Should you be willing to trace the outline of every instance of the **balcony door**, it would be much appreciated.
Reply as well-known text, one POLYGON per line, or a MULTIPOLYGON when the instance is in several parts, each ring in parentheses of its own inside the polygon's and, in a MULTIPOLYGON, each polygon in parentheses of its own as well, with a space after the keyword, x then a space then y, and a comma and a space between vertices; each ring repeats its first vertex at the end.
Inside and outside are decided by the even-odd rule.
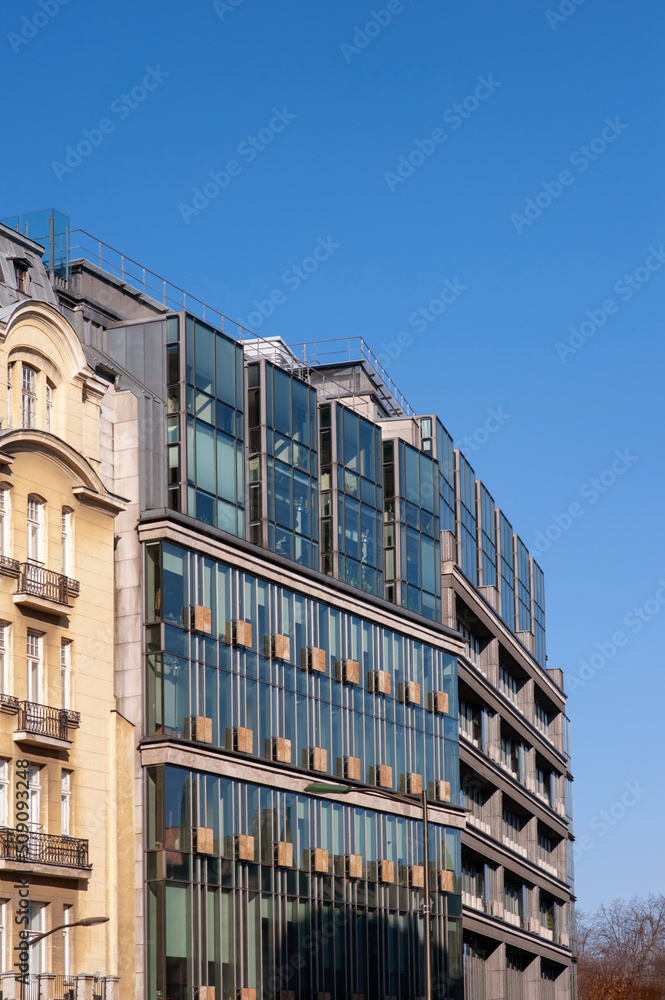
POLYGON ((43 666, 43 637, 36 633, 28 632, 27 639, 27 701, 34 704, 43 704, 44 671, 43 666))
POLYGON ((34 565, 41 565, 43 561, 43 540, 44 506, 43 502, 38 498, 34 496, 28 497, 27 516, 27 558, 28 562, 34 565))
MULTIPOLYGON (((41 828, 41 794, 40 767, 36 765, 29 765, 28 772, 29 793, 28 808, 29 817, 28 822, 28 826, 31 834, 38 834, 41 828)), ((37 837, 31 837, 31 844, 35 843, 32 849, 37 850, 37 837)))

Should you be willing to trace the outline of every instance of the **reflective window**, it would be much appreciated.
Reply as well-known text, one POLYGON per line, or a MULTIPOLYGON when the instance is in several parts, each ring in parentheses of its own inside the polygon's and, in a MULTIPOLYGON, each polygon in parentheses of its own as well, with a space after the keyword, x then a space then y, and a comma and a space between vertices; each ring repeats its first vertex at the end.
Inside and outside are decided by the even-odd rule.
POLYGON ((460 565, 463 572, 473 584, 477 586, 477 572, 476 549, 477 543, 475 505, 475 473, 461 452, 455 451, 458 464, 460 509, 459 540, 460 565))
POLYGON ((515 626, 515 594, 513 552, 513 533, 512 526, 503 513, 499 511, 499 526, 501 553, 500 565, 501 569, 501 611, 502 617, 508 627, 514 632, 515 626))

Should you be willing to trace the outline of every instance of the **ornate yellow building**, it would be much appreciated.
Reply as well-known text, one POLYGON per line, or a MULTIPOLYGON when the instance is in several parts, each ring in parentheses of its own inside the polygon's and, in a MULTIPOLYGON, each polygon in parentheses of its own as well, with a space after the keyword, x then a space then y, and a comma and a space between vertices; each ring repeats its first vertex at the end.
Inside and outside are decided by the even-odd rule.
POLYGON ((0 772, 0 956, 3 997, 22 996, 16 970, 22 931, 29 931, 29 945, 30 996, 60 1000, 134 995, 133 727, 117 712, 114 691, 114 518, 126 504, 110 491, 112 464, 105 408, 112 404, 113 388, 90 369, 78 338, 66 319, 50 303, 23 298, 0 311, 0 772))

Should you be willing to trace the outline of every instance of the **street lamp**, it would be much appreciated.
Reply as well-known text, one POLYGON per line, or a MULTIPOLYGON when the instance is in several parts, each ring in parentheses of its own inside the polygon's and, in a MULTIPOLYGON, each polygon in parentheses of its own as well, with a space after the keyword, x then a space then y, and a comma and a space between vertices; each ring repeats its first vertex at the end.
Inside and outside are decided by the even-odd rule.
MULTIPOLYGON (((424 974, 425 1000, 432 1000, 431 985, 431 942, 430 938, 431 930, 430 913, 431 915, 429 864, 428 833, 428 816, 427 793, 423 790, 421 796, 423 830, 424 862, 424 900, 423 905, 424 927, 424 974)), ((353 791, 353 787, 346 785, 314 782, 305 786, 304 791, 320 795, 335 794, 343 795, 353 791)), ((404 795, 404 801, 412 801, 411 797, 404 795)), ((395 792, 390 796, 396 798, 395 792)))
POLYGON ((110 918, 106 916, 93 917, 83 918, 74 922, 60 925, 45 932, 37 935, 28 942, 30 946, 35 944, 54 933, 61 930, 79 926, 92 926, 108 922, 110 918))

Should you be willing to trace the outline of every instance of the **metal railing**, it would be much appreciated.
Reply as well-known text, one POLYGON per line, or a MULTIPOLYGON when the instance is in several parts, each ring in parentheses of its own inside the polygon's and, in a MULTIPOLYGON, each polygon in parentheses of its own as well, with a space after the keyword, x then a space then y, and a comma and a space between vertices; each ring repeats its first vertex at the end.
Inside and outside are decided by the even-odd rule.
POLYGON ((17 972, 0 973, 0 999, 4 996, 13 996, 28 1000, 41 1000, 45 997, 52 997, 52 1000, 75 1000, 80 989, 85 996, 88 992, 86 987, 92 986, 92 995, 95 1000, 114 1000, 118 995, 118 977, 91 976, 82 974, 66 976, 53 974, 33 974, 28 976, 25 983, 20 983, 17 972))
MULTIPOLYGON (((45 246, 45 259, 52 282, 56 276, 66 283, 70 282, 73 262, 84 260, 132 288, 166 310, 177 312, 185 311, 202 320, 241 343, 252 340, 268 345, 273 338, 266 340, 231 318, 82 229, 69 229, 69 219, 53 209, 5 219, 5 223, 45 246)), ((295 369, 298 375, 307 380, 310 368, 317 365, 344 362, 365 364, 378 381, 377 393, 392 416, 413 416, 415 412, 386 372, 385 367, 360 336, 295 345, 302 350, 301 355, 290 345, 287 349, 293 356, 293 363, 287 362, 286 366, 295 369)), ((325 386, 338 392, 328 392, 332 396, 349 394, 349 387, 340 385, 327 375, 323 381, 325 386)))
POLYGON ((60 574, 33 563, 21 563, 19 567, 19 577, 16 591, 17 595, 28 595, 40 597, 67 606, 69 596, 79 593, 79 582, 60 574))
POLYGON ((384 366, 371 350, 361 336, 352 337, 302 343, 289 346, 291 351, 299 357, 305 366, 312 367, 323 365, 332 365, 365 363, 382 384, 388 396, 406 416, 414 416, 415 412, 388 374, 384 366))
POLYGON ((80 721, 80 714, 67 709, 59 709, 28 701, 21 701, 19 705, 18 723, 17 730, 24 731, 69 741, 69 728, 78 728, 80 721))
POLYGON ((73 868, 91 868, 88 859, 88 840, 47 834, 34 831, 25 834, 3 826, 0 830, 0 858, 12 861, 26 863, 40 863, 73 868))
POLYGON ((0 555, 0 573, 13 576, 18 576, 20 569, 19 561, 6 555, 0 555))

